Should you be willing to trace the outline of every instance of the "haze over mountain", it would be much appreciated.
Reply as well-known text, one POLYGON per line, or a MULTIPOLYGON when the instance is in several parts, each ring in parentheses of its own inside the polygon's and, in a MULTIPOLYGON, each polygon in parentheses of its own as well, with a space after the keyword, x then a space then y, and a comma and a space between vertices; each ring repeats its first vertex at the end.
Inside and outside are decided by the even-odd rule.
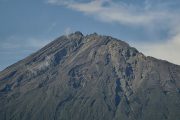
POLYGON ((0 118, 3 120, 180 120, 180 66, 168 62, 145 56, 137 50, 126 43, 122 41, 109 36, 104 36, 96 34, 96 33, 84 36, 81 32, 76 32, 69 35, 65 35, 58 38, 35 53, 3 70, 0 74, 0 118))

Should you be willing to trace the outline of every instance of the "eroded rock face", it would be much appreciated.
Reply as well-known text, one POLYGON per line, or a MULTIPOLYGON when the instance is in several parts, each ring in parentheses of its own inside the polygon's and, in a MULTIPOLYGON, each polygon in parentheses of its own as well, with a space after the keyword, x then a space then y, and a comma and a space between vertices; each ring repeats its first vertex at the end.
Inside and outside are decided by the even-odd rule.
POLYGON ((127 43, 108 36, 101 36, 97 34, 93 34, 85 36, 80 32, 76 32, 67 36, 62 36, 57 39, 27 58, 9 67, 0 73, 0 119, 5 120, 180 120, 180 66, 176 65, 150 57, 147 57, 140 53, 134 48, 130 47, 127 43))

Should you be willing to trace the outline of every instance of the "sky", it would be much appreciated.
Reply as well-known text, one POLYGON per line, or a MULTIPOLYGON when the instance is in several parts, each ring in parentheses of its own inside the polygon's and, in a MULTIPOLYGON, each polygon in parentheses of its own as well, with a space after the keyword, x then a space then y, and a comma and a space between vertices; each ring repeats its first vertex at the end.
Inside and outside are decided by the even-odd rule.
POLYGON ((0 71, 12 64, 28 56, 61 35, 77 31, 81 31, 84 35, 93 33, 95 32, 102 35, 109 35, 124 41, 136 48, 147 56, 151 56, 180 65, 180 23, 179 25, 180 17, 180 0, 0 0, 0 71))

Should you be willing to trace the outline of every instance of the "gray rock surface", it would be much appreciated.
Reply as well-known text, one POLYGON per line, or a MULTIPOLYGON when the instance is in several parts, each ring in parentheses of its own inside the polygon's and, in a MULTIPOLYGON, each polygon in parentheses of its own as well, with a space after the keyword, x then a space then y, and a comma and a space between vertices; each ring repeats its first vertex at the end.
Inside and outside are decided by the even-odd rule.
POLYGON ((102 36, 95 33, 90 35, 84 36, 79 31, 66 36, 61 36, 35 53, 3 70, 0 74, 0 120, 180 120, 180 66, 172 64, 168 62, 145 56, 134 48, 129 46, 127 43, 108 36, 102 36))

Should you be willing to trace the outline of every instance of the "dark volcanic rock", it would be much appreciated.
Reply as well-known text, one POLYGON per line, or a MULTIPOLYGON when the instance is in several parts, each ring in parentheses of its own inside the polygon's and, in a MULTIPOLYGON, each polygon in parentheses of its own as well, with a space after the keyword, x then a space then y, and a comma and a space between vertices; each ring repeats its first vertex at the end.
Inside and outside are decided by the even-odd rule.
POLYGON ((84 36, 81 32, 76 32, 67 36, 62 36, 30 56, 9 67, 0 73, 0 119, 3 120, 180 120, 180 66, 176 65, 150 57, 147 57, 140 53, 134 48, 130 47, 127 43, 108 36, 101 36, 95 33, 90 35, 84 36))

